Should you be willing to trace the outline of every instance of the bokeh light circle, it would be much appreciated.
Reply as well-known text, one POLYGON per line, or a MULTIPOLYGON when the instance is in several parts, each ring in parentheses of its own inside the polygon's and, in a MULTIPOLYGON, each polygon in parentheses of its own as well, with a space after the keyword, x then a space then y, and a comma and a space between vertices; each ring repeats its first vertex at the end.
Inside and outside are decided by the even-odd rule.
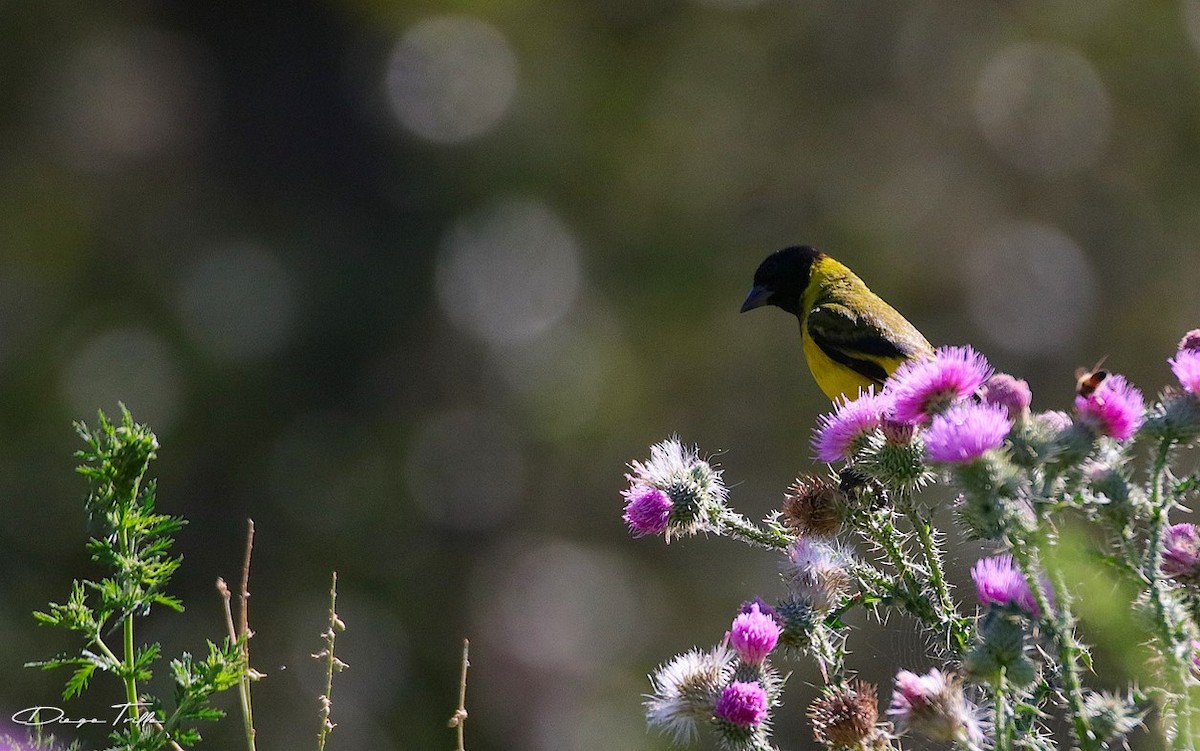
POLYGON ((58 153, 76 166, 102 172, 187 147, 199 139, 209 120, 208 92, 214 87, 208 59, 192 40, 150 28, 119 29, 86 41, 67 54, 54 87, 51 103, 51 132, 61 147, 58 153))
POLYGON ((1050 44, 1017 43, 1004 48, 987 63, 978 79, 974 105, 977 121, 988 143, 1012 165, 1029 172, 1050 176, 1071 173, 1092 165, 1102 153, 1111 131, 1111 107, 1107 90, 1096 68, 1078 52, 1070 48, 1050 44))
POLYGON ((220 359, 233 360, 254 360, 278 351, 286 345, 294 326, 296 314, 296 284, 289 272, 271 251, 252 243, 239 242, 228 244, 194 260, 184 274, 177 299, 181 319, 192 338, 210 354, 220 359))
POLYGON ((421 137, 434 142, 451 143, 473 139, 486 133, 502 119, 509 107, 517 86, 517 60, 509 42, 497 28, 475 17, 462 15, 448 15, 429 18, 411 27, 401 38, 392 52, 386 76, 386 93, 393 111, 404 127, 421 137))
POLYGON ((555 324, 571 309, 579 290, 581 275, 575 238, 559 217, 543 203, 528 199, 507 199, 455 223, 442 243, 437 266, 437 293, 442 309, 452 321, 494 346, 524 342, 555 324))
POLYGON ((996 345, 1020 355, 1053 355, 1082 336, 1097 304, 1098 281, 1092 263, 1076 242, 1055 227, 1021 220, 998 226, 982 236, 969 250, 966 270, 972 318, 996 345))
POLYGON ((485 529, 503 520, 514 510, 524 489, 525 464, 518 438, 514 431, 496 416, 467 409, 459 409, 438 414, 421 427, 405 461, 405 481, 413 498, 434 523, 447 528, 470 531, 485 529))
POLYGON ((528 667, 564 674, 583 676, 593 674, 618 656, 629 652, 651 626, 639 612, 635 579, 620 557, 565 541, 551 540, 513 550, 495 558, 475 583, 481 597, 472 599, 482 608, 479 616, 503 642, 500 647, 528 667))
POLYGON ((612 395, 608 390, 619 353, 615 351, 612 342, 595 333, 565 324, 525 344, 499 350, 496 361, 500 375, 514 393, 535 415, 538 428, 555 437, 562 438, 593 425, 606 405, 612 407, 612 395))
POLYGON ((88 419, 102 409, 111 416, 116 413, 118 402, 124 403, 141 423, 150 424, 159 434, 168 431, 180 408, 180 372, 169 345, 157 334, 139 325, 112 329, 96 334, 82 343, 63 368, 60 384, 64 402, 70 414, 88 419))

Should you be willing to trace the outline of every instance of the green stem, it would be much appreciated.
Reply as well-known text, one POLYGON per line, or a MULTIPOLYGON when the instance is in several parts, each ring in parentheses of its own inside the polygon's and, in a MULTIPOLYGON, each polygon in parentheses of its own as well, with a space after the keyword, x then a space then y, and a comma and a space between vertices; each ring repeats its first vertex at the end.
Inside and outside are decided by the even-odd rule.
POLYGON ((248 586, 255 529, 253 519, 248 519, 246 543, 240 590, 238 636, 242 661, 242 673, 238 688, 243 720, 243 725, 248 751, 256 751, 256 732, 254 724, 251 691, 252 669, 250 665, 249 648, 249 641, 252 635, 249 625, 248 608, 250 594, 248 586))
POLYGON ((995 751, 1010 751, 1013 747, 1013 728, 1008 700, 1007 683, 1005 669, 1001 668, 1000 674, 993 684, 993 696, 995 715, 995 751))
POLYGON ((785 550, 795 541, 792 537, 776 529, 761 529, 739 514, 726 508, 716 519, 717 532, 751 544, 774 550, 785 550))
POLYGON ((878 516, 872 516, 868 518, 866 528, 873 543, 883 552, 888 561, 897 570, 904 582, 906 587, 916 594, 920 591, 919 581, 913 571, 913 567, 904 553, 895 542, 901 535, 892 522, 889 511, 888 517, 878 516))
MULTIPOLYGON (((947 643, 956 654, 964 653, 969 640, 965 625, 952 606, 946 611, 940 602, 936 607, 924 593, 923 578, 933 578, 933 574, 914 564, 896 542, 901 536, 892 521, 889 511, 887 516, 869 514, 864 523, 856 526, 867 531, 869 540, 883 552, 886 559, 897 571, 903 583, 903 587, 895 587, 892 594, 901 600, 909 613, 927 626, 943 631, 947 643)), ((932 537, 928 535, 927 540, 932 545, 932 537)))
POLYGON ((1170 441, 1164 441, 1160 446, 1152 466, 1150 503, 1152 514, 1147 546, 1147 552, 1143 568, 1143 572, 1148 580, 1153 582, 1161 578, 1160 570, 1163 551, 1163 534, 1167 518, 1167 509, 1171 499, 1163 500, 1162 486, 1171 446, 1170 441))
POLYGON ((919 512, 911 501, 905 501, 902 505, 906 517, 916 532, 929 575, 929 581, 936 593, 937 615, 947 633, 948 642, 953 650, 960 654, 966 650, 969 643, 969 635, 950 593, 949 588, 944 576, 941 552, 934 539, 930 522, 919 512))
POLYGON ((1075 739, 1080 751, 1098 751, 1102 746, 1101 739, 1097 738, 1092 730, 1086 713, 1080 671, 1081 648, 1075 638, 1068 591, 1061 577, 1056 578, 1057 609, 1052 604, 1041 579, 1038 575, 1037 567, 1026 545, 1015 544, 1010 540, 1012 554, 1022 572, 1042 616, 1041 621, 1057 647, 1064 692, 1069 706, 1075 739))
MULTIPOLYGON (((126 698, 130 705, 128 709, 129 717, 133 720, 137 720, 140 715, 140 709, 138 705, 138 692, 136 684, 135 671, 134 634, 132 613, 127 613, 123 622, 123 644, 124 654, 126 698)), ((135 723, 135 727, 141 727, 135 723)))
POLYGON ((467 679, 469 664, 469 640, 464 639, 463 646, 459 692, 459 704, 450 721, 450 726, 456 728, 457 745, 455 751, 465 751, 465 722, 468 713, 465 706, 467 679))
POLYGON ((824 683, 828 685, 831 680, 830 676, 836 676, 839 681, 844 678, 844 666, 839 656, 838 650, 829 639, 830 630, 823 625, 819 625, 811 631, 811 647, 812 653, 817 662, 824 683))
MULTIPOLYGON (((133 613, 131 609, 126 609, 122 617, 123 653, 124 674, 123 678, 126 691, 126 700, 129 705, 128 714, 137 734, 140 735, 141 724, 135 721, 140 717, 139 697, 135 673, 135 650, 133 613)), ((118 537, 120 554, 127 558, 131 553, 126 507, 122 505, 121 520, 118 537)), ((124 594, 128 599, 132 595, 128 581, 123 584, 124 594)), ((129 576, 127 571, 122 579, 129 576)))
POLYGON ((1190 698, 1190 666, 1180 657, 1190 653, 1190 649, 1181 649, 1181 644, 1187 638, 1173 621, 1169 600, 1170 596, 1161 572, 1164 544, 1164 533, 1173 497, 1162 492, 1172 445, 1171 439, 1164 439, 1158 449, 1151 471, 1151 520, 1142 572, 1149 584, 1149 592, 1160 643, 1159 649, 1173 684, 1173 697, 1166 700, 1176 704, 1175 711, 1177 722, 1172 746, 1178 749, 1191 749, 1195 747, 1193 707, 1190 698))
POLYGON ((247 659, 243 664, 243 673, 239 683, 239 701, 243 719, 243 728, 248 751, 256 751, 255 738, 256 734, 254 726, 250 690, 250 683, 251 679, 249 673, 250 669, 248 661, 248 648, 243 647, 243 657, 247 659))

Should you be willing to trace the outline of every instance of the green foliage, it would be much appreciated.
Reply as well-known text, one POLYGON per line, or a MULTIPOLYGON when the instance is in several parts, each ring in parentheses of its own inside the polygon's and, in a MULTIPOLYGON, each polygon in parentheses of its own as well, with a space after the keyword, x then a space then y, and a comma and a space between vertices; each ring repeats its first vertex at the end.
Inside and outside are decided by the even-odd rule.
POLYGON ((219 719, 224 714, 209 704, 212 695, 238 685, 247 671, 241 644, 226 638, 220 646, 209 641, 207 657, 200 661, 186 653, 169 663, 174 683, 173 710, 168 710, 158 697, 139 693, 136 684, 150 680, 162 650, 158 643, 135 646, 134 619, 148 616, 156 604, 181 613, 183 604, 165 591, 182 558, 170 554, 174 534, 184 526, 185 519, 155 513, 156 487, 153 480, 142 482, 159 445, 149 428, 134 422, 131 414, 122 406, 121 424, 115 425, 101 412, 96 430, 78 422, 75 428, 88 447, 76 454, 84 462, 77 470, 90 481, 84 507, 97 532, 86 545, 93 559, 111 573, 100 581, 76 580, 65 603, 51 603, 46 611, 33 613, 37 623, 79 633, 85 641, 78 654, 26 664, 44 669, 74 667, 62 694, 66 700, 83 694, 97 671, 112 674, 125 685, 125 727, 109 737, 115 748, 130 751, 156 751, 167 746, 189 748, 201 739, 195 723, 219 719), (105 640, 120 628, 123 644, 115 649, 105 640))

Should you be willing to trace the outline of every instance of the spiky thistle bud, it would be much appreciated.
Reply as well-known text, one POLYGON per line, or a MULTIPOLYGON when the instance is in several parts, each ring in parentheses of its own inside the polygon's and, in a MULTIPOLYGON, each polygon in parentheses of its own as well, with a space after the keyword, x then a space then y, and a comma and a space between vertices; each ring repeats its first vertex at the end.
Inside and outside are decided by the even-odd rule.
POLYGON ((1124 697, 1110 692, 1092 692, 1087 695, 1084 701, 1084 714, 1093 733, 1109 747, 1142 725, 1143 720, 1149 710, 1149 706, 1144 706, 1132 696, 1124 697))
MULTIPOLYGON (((1149 435, 1159 440, 1166 439, 1179 444, 1191 444, 1200 434, 1200 393, 1168 387, 1162 391, 1159 401, 1147 410, 1143 430, 1149 435)), ((1200 351, 1188 353, 1189 361, 1195 361, 1198 372, 1200 372, 1200 351)))
POLYGON ((847 512, 848 499, 838 485, 827 479, 811 475, 796 478, 785 496, 781 514, 783 523, 798 536, 818 536, 827 537, 836 535, 842 528, 847 512))
POLYGON ((814 537, 803 537, 798 539, 789 547, 784 568, 785 579, 796 598, 805 602, 817 613, 824 614, 833 609, 850 590, 852 582, 848 569, 849 555, 833 541, 814 537))
POLYGON ((924 445, 919 432, 912 435, 906 443, 889 440, 888 434, 895 435, 894 427, 887 432, 876 431, 864 437, 855 466, 856 470, 887 488, 906 494, 914 493, 933 481, 936 477, 926 461, 924 445))
POLYGON ((725 509, 728 492, 721 478, 721 471, 699 457, 697 449, 684 447, 677 437, 673 437, 651 447, 651 458, 644 463, 636 461, 630 463, 631 472, 625 475, 631 487, 622 493, 626 499, 625 520, 635 535, 664 533, 668 541, 674 536, 689 535, 712 528, 712 521, 725 509))
POLYGON ((814 738, 820 743, 831 748, 846 749, 871 748, 874 744, 870 742, 880 730, 877 726, 878 718, 877 690, 874 685, 855 678, 845 685, 826 687, 808 708, 807 715, 812 725, 814 738))
POLYGON ((1032 524, 1023 502, 1016 499, 1020 496, 1021 476, 1003 453, 993 451, 972 462, 954 466, 950 472, 954 485, 962 491, 956 503, 955 510, 967 533, 977 539, 1000 539, 1009 533, 1019 533, 1032 524))
POLYGON ((648 725, 660 729, 678 743, 692 742, 696 737, 699 723, 709 721, 713 715, 718 697, 733 675, 734 656, 732 651, 722 645, 709 651, 693 650, 675 657, 659 667, 651 677, 653 693, 644 698, 648 725))
POLYGON ((994 682, 1002 676, 1010 684, 1018 688, 1029 686, 1037 679, 1038 667, 1028 654, 1028 625, 1026 619, 1009 611, 991 608, 983 615, 977 630, 978 640, 964 661, 964 668, 971 677, 980 682, 994 682))
POLYGON ((928 674, 918 675, 908 671, 900 671, 896 677, 892 701, 888 711, 899 733, 915 732, 934 740, 949 741, 982 745, 985 738, 979 709, 964 697, 961 683, 956 676, 933 669, 928 674))
POLYGON ((779 645, 795 652, 803 653, 809 648, 814 631, 824 627, 823 620, 825 614, 816 612, 810 602, 794 596, 777 604, 775 610, 781 626, 779 645))

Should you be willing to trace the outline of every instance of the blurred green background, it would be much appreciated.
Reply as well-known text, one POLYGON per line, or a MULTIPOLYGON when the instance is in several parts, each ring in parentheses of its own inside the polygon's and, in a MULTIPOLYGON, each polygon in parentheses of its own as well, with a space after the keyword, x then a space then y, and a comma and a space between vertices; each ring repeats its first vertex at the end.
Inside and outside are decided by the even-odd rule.
MULTIPOLYGON (((66 596, 71 578, 97 574, 87 559, 71 422, 124 403, 160 436, 160 507, 192 520, 177 542, 186 562, 174 585, 189 611, 154 615, 140 633, 176 653, 223 633, 215 577, 238 578, 246 517, 257 521, 252 610, 260 750, 311 748, 320 689, 319 647, 330 571, 339 571, 345 672, 335 683, 333 749, 450 749, 461 637, 473 637, 467 747, 471 749, 663 749, 641 718, 647 671, 679 650, 718 642, 742 599, 780 594, 775 558, 724 540, 629 540, 620 519, 624 464, 672 432, 719 455, 737 507, 754 518, 770 511, 795 473, 810 470, 809 427, 827 405, 804 368, 794 320, 778 311, 736 314, 757 262, 784 244, 813 243, 849 264, 938 344, 971 343, 1034 387, 1036 409, 1067 407, 1075 368, 1103 357, 1151 394, 1170 378, 1165 360, 1184 331, 1200 324, 1200 2, 787 2, 780 0, 201 3, 153 2, 94 4, 0 0, 0 496, 0 719, 33 704, 55 704, 65 673, 45 675, 20 666, 74 647, 68 636, 35 627, 29 611, 66 596)), ((852 640, 852 664, 882 682, 898 667, 921 667, 921 644, 902 619, 852 640)), ((779 729, 784 747, 806 748, 802 700, 817 672, 798 662, 779 729)), ((71 717, 105 716, 120 687, 101 677, 88 700, 66 704, 71 717)), ((204 748, 236 748, 237 719, 211 728, 204 748)))

